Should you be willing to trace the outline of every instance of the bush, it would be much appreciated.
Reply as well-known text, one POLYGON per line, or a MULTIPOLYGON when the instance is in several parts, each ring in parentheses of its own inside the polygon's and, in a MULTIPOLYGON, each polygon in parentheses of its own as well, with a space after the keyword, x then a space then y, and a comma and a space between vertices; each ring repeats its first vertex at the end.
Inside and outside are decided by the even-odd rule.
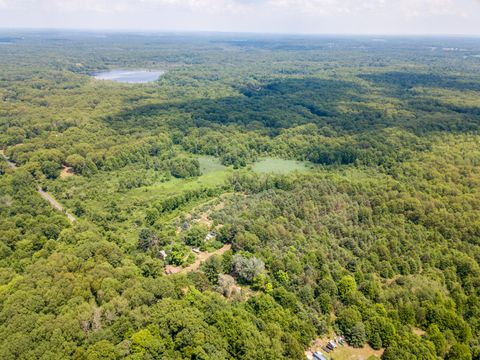
POLYGON ((242 256, 237 254, 233 258, 233 265, 234 273, 242 280, 247 282, 251 282, 256 277, 264 271, 265 267, 264 263, 259 259, 254 257, 248 258, 242 256))
POLYGON ((184 156, 179 156, 169 161, 169 166, 171 175, 177 178, 188 178, 197 176, 201 175, 200 166, 198 159, 194 159, 184 156))

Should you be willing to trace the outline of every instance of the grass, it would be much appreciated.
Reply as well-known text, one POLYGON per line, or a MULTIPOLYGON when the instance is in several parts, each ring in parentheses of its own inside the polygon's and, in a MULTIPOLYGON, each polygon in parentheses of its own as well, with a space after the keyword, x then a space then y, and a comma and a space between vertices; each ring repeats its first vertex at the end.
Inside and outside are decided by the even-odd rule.
MULTIPOLYGON (((145 170, 142 166, 130 165, 118 170, 107 172, 100 172, 92 177, 75 176, 49 182, 54 193, 71 211, 75 202, 79 199, 88 214, 108 214, 108 204, 114 202, 126 219, 115 223, 115 232, 132 244, 137 239, 139 226, 145 217, 145 209, 149 207, 151 203, 179 195, 187 191, 197 190, 203 188, 218 188, 225 184, 233 169, 223 166, 216 157, 200 156, 199 160, 202 174, 198 178, 180 179, 172 177, 167 177, 163 174, 156 173, 152 170, 145 170), (149 179, 150 184, 122 192, 118 192, 118 179, 133 174, 149 179), (65 198, 64 193, 72 192, 73 196, 65 198)), ((162 214, 161 223, 166 224, 183 212, 187 212, 202 203, 211 199, 198 199, 170 213, 162 214)))
POLYGON ((372 356, 376 356, 376 359, 380 359, 380 357, 383 352, 381 351, 376 351, 367 346, 363 348, 355 348, 344 346, 345 347, 340 347, 336 349, 331 353, 326 358, 337 360, 367 360, 372 356))
POLYGON ((196 178, 186 179, 182 179, 172 178, 165 182, 159 182, 150 186, 146 186, 131 190, 124 194, 122 201, 124 203, 128 203, 134 200, 156 200, 160 198, 164 198, 180 194, 185 191, 199 189, 203 187, 214 187, 223 185, 226 181, 232 170, 222 165, 216 157, 203 156, 198 157, 202 175, 196 178))
POLYGON ((200 164, 200 168, 202 175, 207 175, 213 173, 224 172, 227 168, 223 165, 221 164, 219 159, 215 157, 211 156, 198 156, 197 159, 198 160, 200 164))
MULTIPOLYGON (((136 210, 132 213, 128 222, 124 223, 122 227, 124 231, 131 232, 133 227, 131 225, 135 220, 139 221, 143 219, 145 215, 143 210, 149 202, 164 199, 178 195, 186 191, 195 190, 203 188, 214 188, 224 185, 232 171, 232 169, 223 166, 218 159, 213 157, 202 156, 198 158, 200 164, 202 175, 196 178, 188 179, 182 179, 172 178, 165 182, 159 182, 150 186, 146 186, 131 190, 123 194, 122 198, 119 204, 122 208, 126 208, 133 203, 137 203, 136 210)), ((167 224, 184 212, 187 212, 209 199, 200 199, 190 203, 183 207, 172 212, 162 215, 161 223, 167 224)), ((134 238, 136 238, 136 230, 135 232, 134 238)))
POLYGON ((288 160, 277 158, 265 158, 256 162, 252 167, 253 171, 260 174, 265 173, 286 174, 291 173, 296 171, 301 172, 306 172, 311 170, 313 165, 308 164, 310 163, 293 160, 288 160))
POLYGON ((323 349, 322 351, 322 346, 326 345, 330 338, 326 336, 325 338, 317 339, 313 344, 309 352, 312 353, 315 351, 319 351, 323 354, 330 360, 365 360, 375 358, 380 359, 383 353, 383 349, 379 350, 375 350, 371 348, 368 344, 361 348, 354 348, 345 343, 344 345, 338 345, 336 349, 331 352, 327 354, 323 349))

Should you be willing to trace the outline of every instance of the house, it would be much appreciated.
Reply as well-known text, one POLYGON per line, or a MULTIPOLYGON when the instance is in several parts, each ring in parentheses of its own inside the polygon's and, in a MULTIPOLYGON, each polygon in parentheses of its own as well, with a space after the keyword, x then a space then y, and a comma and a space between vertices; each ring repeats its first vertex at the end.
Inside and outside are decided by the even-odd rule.
POLYGON ((205 241, 208 241, 215 238, 216 237, 216 233, 213 231, 212 231, 208 233, 205 238, 205 241))
POLYGON ((344 345, 344 340, 343 336, 338 336, 340 337, 336 337, 335 340, 336 343, 342 345, 344 345))
POLYGON ((321 352, 317 351, 313 353, 313 359, 316 360, 327 360, 327 359, 321 352))
POLYGON ((333 340, 331 340, 327 343, 326 347, 331 350, 333 351, 337 346, 333 340))

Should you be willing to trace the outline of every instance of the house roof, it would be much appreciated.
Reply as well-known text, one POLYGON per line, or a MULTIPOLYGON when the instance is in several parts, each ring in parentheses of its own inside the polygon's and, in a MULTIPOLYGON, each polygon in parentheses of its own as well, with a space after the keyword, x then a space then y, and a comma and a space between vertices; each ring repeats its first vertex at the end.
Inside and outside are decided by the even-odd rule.
POLYGON ((317 351, 318 352, 314 352, 313 356, 315 360, 327 360, 327 358, 321 353, 317 351))

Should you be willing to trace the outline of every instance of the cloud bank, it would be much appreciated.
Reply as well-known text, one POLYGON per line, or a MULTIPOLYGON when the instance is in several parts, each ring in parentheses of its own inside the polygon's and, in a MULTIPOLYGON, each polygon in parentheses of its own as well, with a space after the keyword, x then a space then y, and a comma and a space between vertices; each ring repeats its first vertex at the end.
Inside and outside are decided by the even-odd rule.
POLYGON ((307 33, 400 34, 461 34, 480 35, 480 0, 475 0, 0 0, 0 27, 106 29, 211 31, 307 33))

